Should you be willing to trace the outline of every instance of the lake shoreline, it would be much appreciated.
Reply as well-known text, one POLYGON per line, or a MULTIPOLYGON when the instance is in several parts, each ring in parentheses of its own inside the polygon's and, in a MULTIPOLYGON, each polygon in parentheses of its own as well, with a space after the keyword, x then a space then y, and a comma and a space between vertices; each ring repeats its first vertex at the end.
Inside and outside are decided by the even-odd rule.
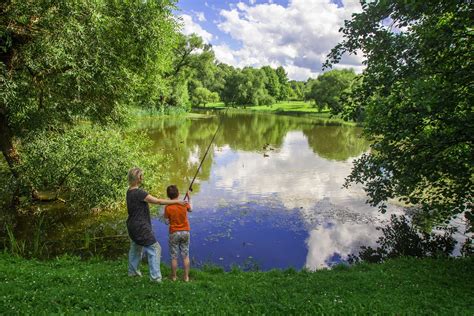
POLYGON ((108 261, 97 258, 86 261, 66 256, 46 261, 27 260, 4 253, 0 255, 0 275, 3 281, 0 298, 0 314, 17 313, 140 312, 173 314, 184 313, 204 313, 233 314, 252 313, 263 314, 328 313, 365 314, 369 313, 408 314, 473 314, 474 304, 471 294, 474 290, 473 258, 445 259, 427 259, 401 258, 388 261, 382 264, 359 264, 351 267, 338 266, 330 270, 325 269, 312 272, 290 269, 265 272, 244 272, 234 269, 226 273, 220 268, 210 266, 191 270, 191 283, 173 282, 168 279, 169 267, 162 265, 162 273, 165 278, 161 284, 151 283, 148 278, 147 266, 142 266, 143 278, 131 278, 126 275, 127 259, 108 261))
POLYGON ((274 104, 269 106, 264 105, 260 106, 226 106, 221 102, 208 104, 205 106, 195 106, 191 108, 191 113, 194 111, 206 111, 213 110, 220 111, 224 110, 233 113, 251 113, 283 115, 320 119, 330 124, 332 123, 344 125, 357 126, 363 126, 363 122, 357 122, 347 121, 337 116, 332 115, 328 109, 323 110, 321 112, 307 102, 301 101, 289 101, 274 104))
POLYGON ((351 126, 362 127, 364 122, 359 122, 347 121, 336 115, 332 115, 328 108, 321 111, 318 110, 309 103, 304 101, 287 101, 270 105, 250 106, 226 106, 223 102, 210 103, 205 106, 193 106, 187 111, 180 110, 172 111, 174 110, 163 111, 151 109, 149 110, 138 109, 138 108, 131 112, 131 116, 142 119, 171 116, 172 117, 195 118, 200 115, 201 112, 212 111, 227 111, 231 113, 242 114, 253 114, 251 113, 265 114, 284 115, 296 117, 304 117, 318 119, 329 124, 346 125, 351 126))

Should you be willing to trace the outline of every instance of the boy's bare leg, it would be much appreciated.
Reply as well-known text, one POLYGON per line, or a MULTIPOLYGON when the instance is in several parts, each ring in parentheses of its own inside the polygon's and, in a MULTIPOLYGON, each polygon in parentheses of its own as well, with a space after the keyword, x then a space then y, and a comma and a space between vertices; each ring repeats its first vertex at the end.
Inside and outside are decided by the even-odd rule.
POLYGON ((171 278, 174 282, 177 278, 177 272, 178 262, 177 258, 173 258, 171 261, 171 267, 172 273, 171 278))
POLYGON ((184 281, 189 281, 190 262, 189 256, 187 256, 183 258, 184 272, 184 281))

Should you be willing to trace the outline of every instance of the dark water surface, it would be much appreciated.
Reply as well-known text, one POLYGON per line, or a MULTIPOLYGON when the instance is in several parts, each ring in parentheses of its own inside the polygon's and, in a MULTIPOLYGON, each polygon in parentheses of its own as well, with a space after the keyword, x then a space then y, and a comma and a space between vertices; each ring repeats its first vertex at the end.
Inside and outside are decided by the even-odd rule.
MULTIPOLYGON (((184 118, 142 121, 141 127, 147 130, 154 141, 153 150, 160 152, 172 147, 170 167, 173 171, 170 182, 178 185, 181 191, 185 191, 221 119, 222 126, 194 186, 193 199, 194 212, 190 214, 191 232, 191 257, 194 264, 213 263, 228 268, 235 264, 247 269, 259 268, 264 270, 289 267, 315 269, 339 263, 349 254, 357 251, 361 245, 373 245, 379 233, 375 228, 388 219, 388 214, 382 215, 375 209, 365 204, 366 196, 359 186, 343 189, 344 178, 350 173, 353 159, 368 150, 370 144, 361 137, 361 129, 356 127, 332 125, 313 118, 285 116, 266 114, 216 114, 209 112, 189 118, 184 118)), ((167 241, 167 227, 155 218, 153 222, 156 235, 163 248, 163 260, 169 261, 167 241)), ((397 212, 402 210, 392 205, 389 212, 397 212)))

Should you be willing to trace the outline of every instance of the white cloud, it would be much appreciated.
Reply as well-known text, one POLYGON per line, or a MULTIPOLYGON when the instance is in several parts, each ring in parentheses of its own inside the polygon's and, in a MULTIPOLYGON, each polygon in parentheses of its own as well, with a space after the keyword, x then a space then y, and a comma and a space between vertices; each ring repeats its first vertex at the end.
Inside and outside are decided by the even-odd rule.
POLYGON ((213 50, 215 54, 217 60, 221 62, 226 64, 235 65, 236 61, 235 62, 234 52, 228 46, 224 44, 225 45, 219 45, 213 46, 213 50))
POLYGON ((316 78, 319 74, 319 72, 312 72, 310 68, 299 67, 294 65, 295 64, 289 63, 291 64, 286 64, 284 67, 287 72, 289 78, 300 81, 305 81, 309 78, 316 78))
MULTIPOLYGON (((258 67, 264 65, 284 66, 291 79, 305 80, 309 76, 315 76, 322 71, 321 67, 329 51, 343 38, 338 31, 345 19, 349 19, 352 13, 361 11, 358 0, 347 0, 343 1, 344 6, 339 7, 329 0, 290 0, 287 7, 272 3, 256 4, 251 1, 247 4, 240 2, 228 10, 220 10, 222 20, 218 25, 219 29, 241 43, 242 47, 238 50, 230 51, 232 59, 225 45, 215 46, 216 56, 226 56, 227 61, 231 60, 233 66, 240 67, 249 65, 258 67)), ((338 67, 346 68, 351 67, 360 72, 362 68, 361 64, 362 56, 349 56, 344 58, 338 67)))
POLYGON ((257 0, 249 0, 249 4, 254 5, 256 1, 257 0))
POLYGON ((206 17, 205 16, 204 12, 197 11, 199 12, 193 12, 196 17, 200 23, 201 22, 207 21, 206 17))
POLYGON ((240 10, 245 11, 247 8, 248 7, 244 4, 246 3, 240 2, 238 3, 237 4, 237 8, 240 10))
POLYGON ((192 16, 186 14, 182 14, 180 17, 183 23, 182 33, 186 35, 190 35, 190 34, 194 33, 198 35, 207 43, 208 43, 213 39, 213 35, 202 28, 198 23, 194 22, 192 16))

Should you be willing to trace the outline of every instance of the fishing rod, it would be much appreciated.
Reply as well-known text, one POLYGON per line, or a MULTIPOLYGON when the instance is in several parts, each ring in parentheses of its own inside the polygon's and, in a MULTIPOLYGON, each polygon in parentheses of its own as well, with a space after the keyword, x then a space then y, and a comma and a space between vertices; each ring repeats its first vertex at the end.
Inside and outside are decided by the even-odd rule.
MULTIPOLYGON (((204 154, 203 158, 202 158, 194 176, 191 182, 187 192, 184 198, 184 200, 188 199, 189 201, 189 192, 191 192, 193 191, 193 187, 192 189, 195 180, 202 166, 205 159, 214 140, 221 126, 223 121, 221 115, 220 121, 216 130, 204 154)), ((228 108, 227 108, 224 114, 226 114, 228 110, 228 108)))

